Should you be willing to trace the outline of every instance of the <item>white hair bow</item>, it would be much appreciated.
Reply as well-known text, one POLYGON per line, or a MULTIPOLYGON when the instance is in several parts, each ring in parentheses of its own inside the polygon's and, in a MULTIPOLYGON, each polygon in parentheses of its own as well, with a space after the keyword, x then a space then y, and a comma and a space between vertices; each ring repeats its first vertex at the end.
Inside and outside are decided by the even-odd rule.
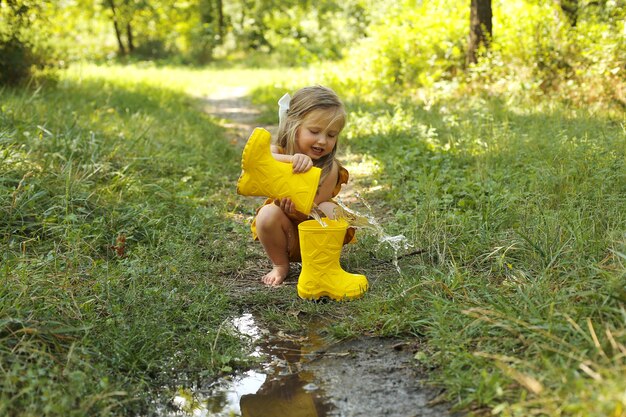
POLYGON ((282 96, 278 102, 279 108, 278 114, 279 118, 279 124, 283 125, 282 124, 285 118, 289 109, 291 97, 288 93, 287 93, 282 96))

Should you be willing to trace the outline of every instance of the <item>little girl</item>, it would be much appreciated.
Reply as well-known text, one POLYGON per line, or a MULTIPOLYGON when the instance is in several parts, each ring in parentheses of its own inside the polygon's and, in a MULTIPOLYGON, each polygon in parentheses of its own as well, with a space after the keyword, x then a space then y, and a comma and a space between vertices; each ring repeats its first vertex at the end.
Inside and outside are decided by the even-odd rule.
MULTIPOLYGON (((346 114, 343 104, 334 91, 321 85, 299 89, 291 98, 286 94, 279 103, 286 108, 279 113, 281 117, 277 138, 271 149, 274 158, 279 161, 292 164, 294 173, 306 172, 314 166, 322 169, 320 181, 314 202, 327 217, 333 219, 337 206, 331 199, 339 193, 342 184, 348 183, 349 174, 335 158, 338 137, 346 122, 346 114)), ((298 224, 308 219, 307 215, 295 210, 295 204, 288 198, 276 200, 270 198, 259 208, 251 226, 253 237, 261 242, 273 266, 272 270, 262 277, 262 282, 268 285, 276 286, 282 283, 288 275, 290 261, 301 261, 298 232, 298 224)), ((353 240, 355 229, 349 229, 344 240, 344 244, 353 240)))

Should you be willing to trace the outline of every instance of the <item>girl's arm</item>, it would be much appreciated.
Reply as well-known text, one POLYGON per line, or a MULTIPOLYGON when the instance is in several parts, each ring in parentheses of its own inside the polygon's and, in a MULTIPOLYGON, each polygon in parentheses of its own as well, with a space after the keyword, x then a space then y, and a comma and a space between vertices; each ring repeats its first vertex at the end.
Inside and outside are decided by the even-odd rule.
POLYGON ((293 172, 296 173, 307 172, 313 166, 313 162, 310 157, 303 154, 297 153, 293 155, 279 153, 279 148, 273 145, 272 144, 271 149, 272 155, 277 161, 287 163, 291 163, 293 167, 293 172))
POLYGON ((320 204, 320 203, 328 201, 333 197, 332 194, 337 184, 339 172, 339 168, 338 163, 334 162, 330 172, 319 187, 318 192, 314 200, 315 204, 320 204))
POLYGON ((270 148, 273 158, 281 162, 290 163, 292 162, 292 155, 284 154, 279 152, 279 148, 272 144, 270 148))

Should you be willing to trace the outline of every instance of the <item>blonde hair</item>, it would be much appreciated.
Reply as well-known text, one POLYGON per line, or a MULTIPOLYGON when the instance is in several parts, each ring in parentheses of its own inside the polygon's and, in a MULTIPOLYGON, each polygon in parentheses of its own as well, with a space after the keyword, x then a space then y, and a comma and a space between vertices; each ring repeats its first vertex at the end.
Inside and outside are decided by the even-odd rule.
MULTIPOLYGON (((345 125, 346 119, 346 112, 343 104, 335 92, 331 89, 323 86, 318 85, 303 88, 294 93, 291 99, 289 108, 286 115, 280 123, 276 143, 276 145, 282 148, 287 154, 291 155, 295 154, 296 135, 298 130, 302 124, 305 117, 311 112, 319 109, 331 111, 335 110, 330 124, 340 121, 340 132, 345 125)), ((322 169, 320 183, 322 183, 331 170, 335 162, 335 157, 337 145, 336 144, 331 152, 318 160, 313 161, 314 165, 322 169)))

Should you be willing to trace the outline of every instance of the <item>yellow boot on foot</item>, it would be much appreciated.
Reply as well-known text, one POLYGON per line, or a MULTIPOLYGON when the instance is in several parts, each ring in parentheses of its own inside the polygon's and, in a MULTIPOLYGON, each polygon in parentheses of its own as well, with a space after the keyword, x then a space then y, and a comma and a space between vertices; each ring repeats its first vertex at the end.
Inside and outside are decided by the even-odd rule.
POLYGON ((251 135, 242 153, 242 172, 237 184, 237 193, 246 196, 263 196, 278 199, 289 197, 294 203, 297 211, 308 215, 311 211, 319 183, 321 168, 313 167, 307 172, 294 174, 292 164, 277 161, 272 155, 270 149, 271 134, 266 130, 261 128, 256 128, 251 135))
POLYGON ((341 267, 339 262, 345 234, 349 224, 344 220, 332 220, 324 218, 325 227, 315 220, 310 220, 300 223, 298 227, 302 263, 302 267, 297 286, 298 295, 305 299, 318 299, 324 296, 337 300, 360 298, 368 289, 368 282, 366 276, 359 274, 354 274, 344 271, 341 267))

